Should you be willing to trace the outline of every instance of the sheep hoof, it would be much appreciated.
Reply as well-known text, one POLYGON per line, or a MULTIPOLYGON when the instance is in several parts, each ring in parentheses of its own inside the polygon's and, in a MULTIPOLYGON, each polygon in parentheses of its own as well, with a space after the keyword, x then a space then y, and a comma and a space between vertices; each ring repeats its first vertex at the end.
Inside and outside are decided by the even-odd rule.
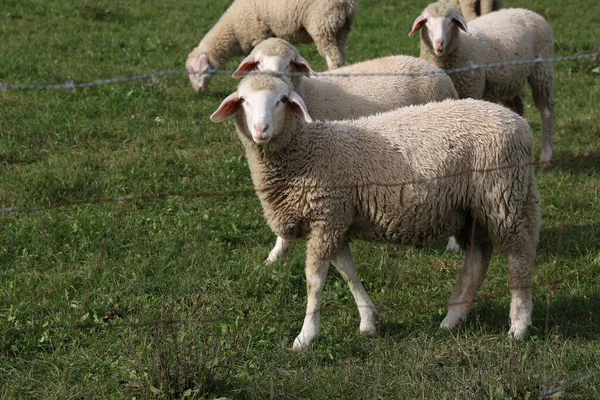
POLYGON ((361 321, 359 329, 361 336, 366 336, 375 337, 377 334, 377 327, 376 329, 378 318, 378 314, 373 305, 369 310, 369 312, 365 314, 361 315, 361 321))
POLYGON ((520 326, 523 324, 511 324, 511 327, 509 331, 509 338, 513 340, 523 340, 524 337, 528 327, 526 326, 520 326))
POLYGON ((460 324, 464 322, 464 321, 465 320, 455 313, 453 313, 449 311, 447 315, 442 321, 440 324, 440 328, 447 330, 451 330, 456 327, 460 324))
POLYGON ((280 257, 280 254, 274 254, 272 251, 263 263, 266 265, 269 265, 274 263, 277 262, 280 257))
POLYGON ((549 168, 551 166, 552 162, 552 151, 550 150, 542 150, 542 155, 541 153, 540 159, 539 166, 540 164, 540 169, 544 170, 549 168))
POLYGON ((450 237, 446 247, 446 251, 457 252, 463 251, 462 250, 462 249, 454 237, 450 237))
POLYGON ((540 169, 543 170, 547 170, 551 165, 551 161, 544 161, 540 160, 540 169))
POLYGON ((446 317, 440 324, 440 326, 442 329, 449 330, 453 329, 456 324, 446 320, 449 319, 446 317))
POLYGON ((370 327, 366 328, 361 327, 360 330, 360 334, 361 336, 370 337, 374 337, 377 335, 377 331, 374 325, 370 327))
POLYGON ((293 343, 292 348, 293 351, 298 351, 306 348, 309 347, 312 342, 314 338, 307 337, 299 335, 300 336, 296 337, 293 343))

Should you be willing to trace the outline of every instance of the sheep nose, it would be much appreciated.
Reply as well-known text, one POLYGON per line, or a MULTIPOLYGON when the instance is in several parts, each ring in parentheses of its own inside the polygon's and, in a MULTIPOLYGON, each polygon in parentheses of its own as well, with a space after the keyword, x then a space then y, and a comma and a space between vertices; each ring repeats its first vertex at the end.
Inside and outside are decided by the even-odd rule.
POLYGON ((444 39, 437 39, 436 41, 435 39, 435 44, 437 48, 439 48, 443 46, 444 44, 444 39))
POLYGON ((268 128, 269 127, 268 124, 260 123, 255 123, 254 126, 255 131, 260 134, 264 134, 264 133, 268 128))

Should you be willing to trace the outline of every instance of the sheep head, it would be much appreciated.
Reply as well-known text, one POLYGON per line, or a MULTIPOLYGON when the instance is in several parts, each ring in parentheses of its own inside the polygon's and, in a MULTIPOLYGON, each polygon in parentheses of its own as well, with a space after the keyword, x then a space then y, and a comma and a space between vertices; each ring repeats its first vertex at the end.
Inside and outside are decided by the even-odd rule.
POLYGON ((281 133, 284 127, 288 113, 293 113, 308 122, 312 121, 307 111, 306 105, 302 99, 292 88, 289 80, 279 78, 273 75, 251 74, 241 81, 236 91, 225 98, 219 107, 209 118, 214 122, 220 122, 239 112, 245 124, 243 131, 245 135, 259 145, 263 145, 267 143, 274 137, 281 133))
POLYGON ((206 73, 211 67, 208 56, 205 54, 196 55, 192 52, 188 58, 186 62, 186 68, 190 74, 189 73, 189 78, 193 88, 196 92, 205 91, 208 87, 209 83, 212 78, 211 74, 206 73))
POLYGON ((238 68, 233 74, 233 78, 241 78, 251 71, 273 71, 279 73, 301 73, 307 76, 314 76, 315 74, 307 60, 300 55, 295 47, 285 40, 277 38, 270 38, 258 44, 253 50, 240 64, 238 68))
POLYGON ((426 28, 422 33, 422 37, 428 45, 432 47, 435 55, 440 56, 444 55, 449 44, 453 42, 458 34, 458 29, 462 30, 465 34, 470 35, 468 28, 467 21, 459 12, 446 2, 441 1, 429 5, 423 10, 422 14, 415 19, 409 37, 411 37, 416 33, 425 27, 426 28))

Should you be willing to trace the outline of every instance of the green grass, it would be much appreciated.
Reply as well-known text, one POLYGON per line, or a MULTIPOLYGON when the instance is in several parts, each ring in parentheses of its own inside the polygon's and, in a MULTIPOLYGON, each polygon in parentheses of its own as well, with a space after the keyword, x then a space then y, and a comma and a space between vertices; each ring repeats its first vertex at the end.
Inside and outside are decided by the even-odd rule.
MULTIPOLYGON (((39 212, 0 214, 0 398, 218 398, 347 398, 532 399, 561 381, 570 382, 600 369, 600 199, 600 132, 598 59, 555 64, 556 157, 595 153, 585 158, 566 159, 537 176, 543 200, 543 226, 536 264, 533 326, 525 341, 513 344, 507 339, 509 298, 506 261, 496 256, 481 294, 464 328, 448 333, 438 328, 463 257, 443 252, 442 244, 419 250, 359 242, 352 245, 362 281, 382 312, 379 338, 363 338, 358 335, 358 315, 346 284, 332 269, 325 288, 321 338, 306 352, 288 350, 302 323, 305 301, 303 243, 297 243, 284 264, 261 265, 275 239, 264 223, 260 206, 254 195, 143 200, 63 207, 39 212)), ((64 201, 119 196, 226 191, 252 188, 243 151, 230 123, 214 125, 207 118, 236 86, 231 77, 215 77, 208 92, 197 96, 185 76, 70 91, 0 91, 0 207, 39 207, 64 201)), ((0 81, 5 84, 82 82, 164 70, 182 70, 188 52, 226 9, 230 1, 87 1, 4 0, 0 16, 0 81)), ((425 4, 388 0, 362 0, 348 47, 348 63, 390 54, 418 54, 418 40, 406 37, 413 20, 425 4)), ((600 45, 600 3, 577 0, 509 1, 509 5, 531 8, 547 17, 555 32, 557 57, 597 51, 600 45)), ((562 398, 585 399, 600 398, 600 376, 567 388, 562 398)), ((526 117, 534 129, 538 159, 540 146, 540 117, 526 92, 526 117)), ((298 48, 317 71, 326 67, 312 44, 298 48)), ((239 58, 224 66, 234 70, 239 58)))

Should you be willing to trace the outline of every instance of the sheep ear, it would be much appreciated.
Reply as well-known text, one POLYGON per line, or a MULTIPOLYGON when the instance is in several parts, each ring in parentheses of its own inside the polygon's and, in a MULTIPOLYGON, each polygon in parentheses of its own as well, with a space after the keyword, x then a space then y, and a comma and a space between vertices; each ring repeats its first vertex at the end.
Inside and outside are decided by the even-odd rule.
POLYGON ((453 16, 453 17, 452 21, 456 24, 458 28, 465 32, 466 34, 470 36, 471 35, 469 31, 468 30, 468 25, 466 19, 461 15, 457 13, 453 16))
POLYGON ((413 24, 412 29, 409 34, 408 36, 411 37, 419 31, 421 30, 424 25, 427 21, 427 17, 426 16, 422 14, 416 18, 413 24))
POLYGON ((216 122, 220 122, 226 119, 237 112, 241 104, 243 99, 240 98, 237 92, 234 92, 227 97, 223 101, 218 108, 210 117, 211 121, 216 122))
POLYGON ((292 68, 292 72, 297 72, 302 73, 306 76, 311 77, 315 77, 316 75, 315 71, 311 67, 307 60, 298 54, 295 59, 291 61, 290 65, 292 68))
POLYGON ((202 54, 193 62, 192 67, 192 71, 195 73, 202 73, 209 69, 210 67, 208 56, 206 54, 202 54))
POLYGON ((256 69, 257 63, 254 55, 249 55, 241 62, 237 69, 232 75, 233 78, 241 78, 248 74, 247 73, 256 69))
POLYGON ((301 117, 307 122, 311 122, 313 121, 308 112, 305 104, 302 97, 293 91, 288 95, 289 105, 294 113, 301 117))

